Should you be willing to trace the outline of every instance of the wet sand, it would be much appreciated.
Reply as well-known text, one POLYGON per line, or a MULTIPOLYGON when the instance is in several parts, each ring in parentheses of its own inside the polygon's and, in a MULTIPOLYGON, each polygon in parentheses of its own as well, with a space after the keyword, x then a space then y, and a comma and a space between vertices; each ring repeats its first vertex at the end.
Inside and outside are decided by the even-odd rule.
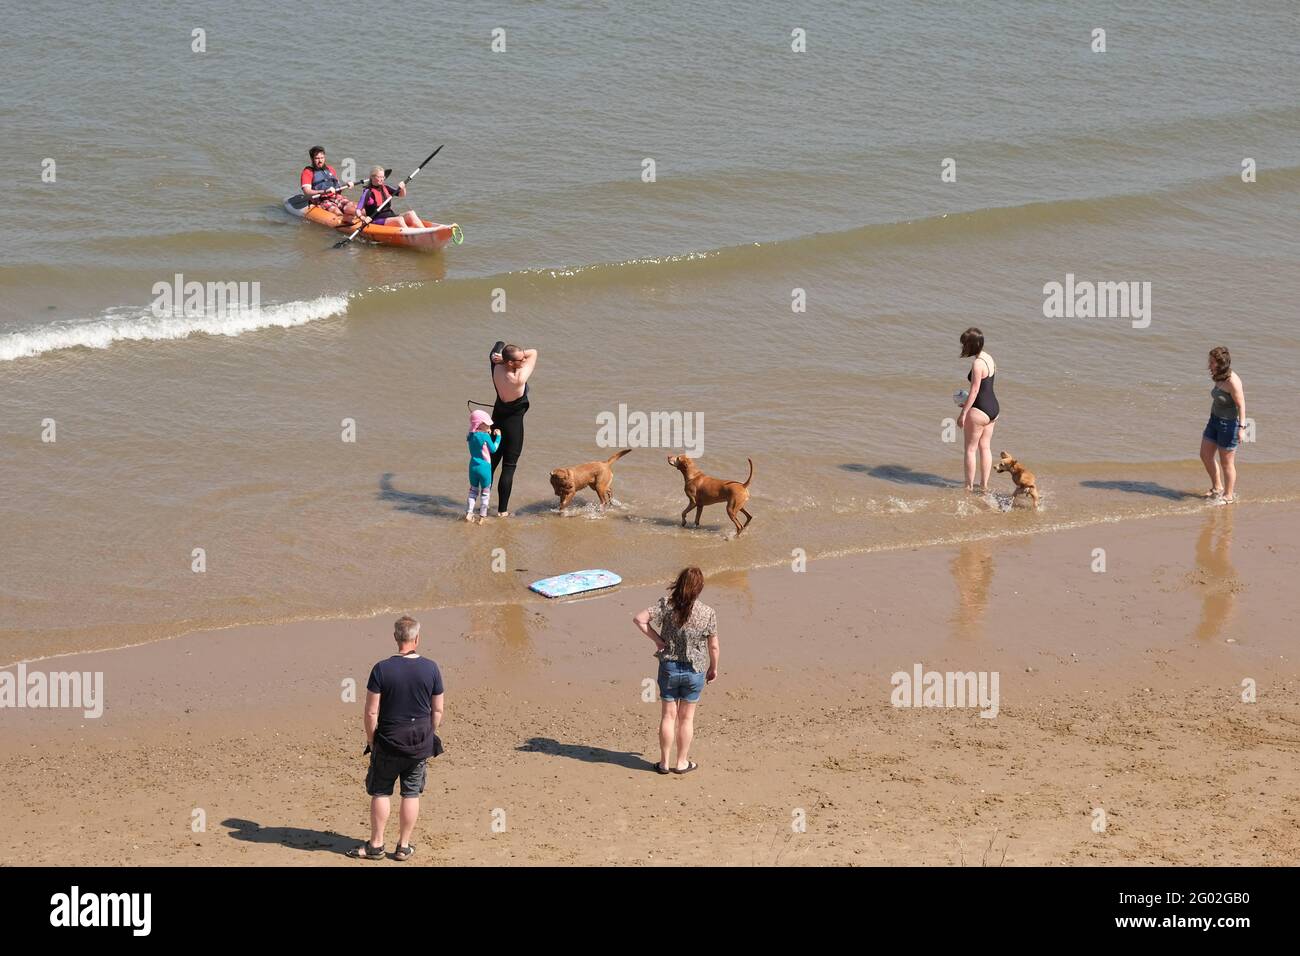
MULTIPOLYGON (((703 598, 718 610, 723 659, 720 679, 704 691, 692 756, 701 768, 685 777, 655 775, 657 704, 641 699, 656 662, 629 617, 657 597, 655 589, 627 589, 575 603, 451 608, 424 613, 421 650, 441 662, 447 681, 446 753, 432 763, 412 864, 722 864, 751 865, 1288 864, 1300 854, 1300 675, 1293 650, 1300 509, 1293 505, 1244 505, 1034 536, 811 562, 803 574, 782 567, 712 576, 703 598), (920 662, 927 670, 996 671, 1001 677, 998 715, 984 720, 975 709, 894 708, 889 675, 920 662), (1258 701, 1240 700, 1246 678, 1256 681, 1258 701), (1107 570, 1092 572, 1096 548, 1105 549, 1107 570), (504 811, 505 832, 493 831, 494 810, 504 811)), ((371 663, 391 652, 391 615, 383 618, 234 628, 124 649, 46 659, 32 669, 104 671, 106 704, 97 721, 63 710, 2 710, 0 861, 7 863, 227 865, 232 864, 362 865, 340 855, 368 830, 360 704, 341 700, 346 678, 363 687, 371 663), (203 810, 207 829, 194 833, 195 810, 203 810)))

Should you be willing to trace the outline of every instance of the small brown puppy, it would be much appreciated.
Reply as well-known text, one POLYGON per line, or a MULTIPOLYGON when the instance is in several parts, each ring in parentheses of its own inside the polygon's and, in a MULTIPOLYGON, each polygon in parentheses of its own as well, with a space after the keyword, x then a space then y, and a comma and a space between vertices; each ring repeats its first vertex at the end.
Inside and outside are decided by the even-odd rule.
POLYGON ((589 487, 595 490, 600 500, 602 510, 607 507, 612 497, 613 463, 631 451, 625 448, 604 461, 594 461, 570 468, 562 468, 551 471, 550 480, 554 491, 560 499, 559 508, 562 512, 570 503, 577 492, 589 487))
POLYGON ((1025 494, 1032 498, 1036 510, 1039 504, 1039 495, 1034 474, 1027 469, 1017 460, 1009 455, 1006 451, 1002 451, 996 469, 997 473, 1010 472, 1017 489, 1013 493, 1013 500, 1016 495, 1025 494))
POLYGON ((684 489, 689 501, 687 508, 682 513, 682 526, 686 526, 686 517, 692 508, 696 510, 695 527, 699 526, 703 509, 706 505, 725 502, 728 516, 736 527, 739 535, 753 518, 744 507, 749 498, 749 487, 753 474, 753 462, 749 459, 749 475, 743 483, 719 479, 705 475, 697 468, 692 459, 686 456, 668 456, 668 463, 682 473, 684 480, 684 489), (736 516, 737 512, 743 513, 747 520, 742 527, 736 516))

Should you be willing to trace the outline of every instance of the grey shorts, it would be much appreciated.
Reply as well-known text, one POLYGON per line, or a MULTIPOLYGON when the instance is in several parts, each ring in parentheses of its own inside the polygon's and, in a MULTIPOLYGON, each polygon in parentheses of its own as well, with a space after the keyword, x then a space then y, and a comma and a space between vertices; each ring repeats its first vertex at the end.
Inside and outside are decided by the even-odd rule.
POLYGON ((420 796, 425 788, 427 772, 427 758, 411 758, 383 753, 373 748, 370 755, 370 763, 366 779, 366 791, 371 796, 391 796, 397 779, 401 779, 401 796, 405 798, 420 796))

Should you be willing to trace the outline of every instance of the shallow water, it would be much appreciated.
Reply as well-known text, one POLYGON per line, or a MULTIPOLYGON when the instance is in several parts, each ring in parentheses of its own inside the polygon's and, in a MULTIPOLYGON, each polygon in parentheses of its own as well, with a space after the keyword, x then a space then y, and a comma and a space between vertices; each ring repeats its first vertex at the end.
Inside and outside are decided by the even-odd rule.
MULTIPOLYGON (((524 600, 527 581, 579 567, 611 567, 633 583, 662 579, 686 561, 715 572, 850 551, 1019 533, 1205 507, 1191 496, 1207 482, 1195 457, 1209 404, 1206 350, 1230 345, 1258 436, 1240 455, 1246 502, 1300 498, 1300 439, 1288 424, 1300 242, 1296 21, 1287 2, 1186 11, 1180 5, 816 4, 799 13, 762 1, 740 19, 682 4, 665 9, 597 3, 385 9, 402 24, 392 49, 420 66, 401 77, 388 62, 328 62, 302 41, 296 12, 265 3, 112 10, 92 35, 68 31, 73 5, 54 3, 23 37, 0 36, 0 128, 41 222, 0 233, 0 645, 5 659, 62 645, 111 646, 202 626, 418 606, 524 600), (740 479, 754 459, 753 528, 736 541, 720 506, 706 510, 703 530, 681 530, 682 487, 662 448, 640 448, 616 466, 616 506, 601 516, 587 491, 570 517, 555 516, 548 471, 612 453, 597 445, 597 415, 627 410, 703 415, 703 470, 740 479), (312 142, 363 170, 376 161, 404 175, 439 142, 448 145, 413 183, 407 207, 465 228, 466 244, 435 255, 360 245, 332 252, 334 236, 281 210, 312 142), (466 400, 490 398, 486 351, 500 337, 541 350, 511 520, 479 528, 464 525, 466 400), (995 474, 993 500, 963 494, 959 445, 944 439, 952 392, 965 383, 956 337, 970 323, 985 329, 1003 411, 993 442, 1030 464, 1046 493, 1041 513, 1005 507, 1011 481, 995 474), (1126 318, 1044 318, 1043 286, 1067 278, 1152 283, 1149 327, 1126 318), (153 286, 180 273, 188 280, 260 283, 261 312, 155 318, 153 286), (1094 26, 1108 29, 1108 53, 1089 51, 1094 26), (794 26, 807 29, 808 53, 789 51, 794 26), (507 29, 507 52, 490 52, 492 27, 507 29), (207 30, 208 53, 190 52, 193 28, 207 30), (939 181, 944 157, 957 159, 957 182, 939 181), (1243 157, 1257 160, 1258 182, 1241 182, 1243 157), (43 158, 56 159, 57 182, 39 182, 43 158), (207 571, 192 572, 193 548, 205 549, 207 571), (641 181, 644 158, 656 160, 656 182, 641 181), (508 572, 492 572, 495 547, 504 548, 508 572), (342 442, 343 419, 356 421, 357 441, 342 442), (792 312, 793 289, 805 290, 807 311, 792 312)), ((326 20, 350 24, 356 8, 328 3, 312 8, 326 20)))

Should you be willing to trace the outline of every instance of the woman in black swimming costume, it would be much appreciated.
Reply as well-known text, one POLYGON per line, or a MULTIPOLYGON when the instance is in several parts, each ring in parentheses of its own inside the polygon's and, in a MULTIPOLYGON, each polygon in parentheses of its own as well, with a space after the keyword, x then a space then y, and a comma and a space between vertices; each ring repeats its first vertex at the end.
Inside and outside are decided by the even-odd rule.
POLYGON ((490 355, 491 371, 496 397, 492 413, 493 423, 502 432, 499 448, 492 456, 492 469, 494 476, 498 467, 502 465, 498 488, 498 517, 507 517, 515 469, 523 448, 524 434, 524 416, 529 407, 528 380, 535 367, 538 353, 536 349, 523 349, 499 340, 494 346, 490 355))
POLYGON ((971 358, 972 362, 968 377, 971 387, 956 423, 965 431, 965 486, 968 491, 974 490, 974 479, 978 467, 981 477, 981 491, 988 491, 992 466, 991 439, 1000 409, 994 390, 996 365, 991 356, 984 352, 984 338, 980 329, 972 327, 961 333, 962 357, 971 358))

